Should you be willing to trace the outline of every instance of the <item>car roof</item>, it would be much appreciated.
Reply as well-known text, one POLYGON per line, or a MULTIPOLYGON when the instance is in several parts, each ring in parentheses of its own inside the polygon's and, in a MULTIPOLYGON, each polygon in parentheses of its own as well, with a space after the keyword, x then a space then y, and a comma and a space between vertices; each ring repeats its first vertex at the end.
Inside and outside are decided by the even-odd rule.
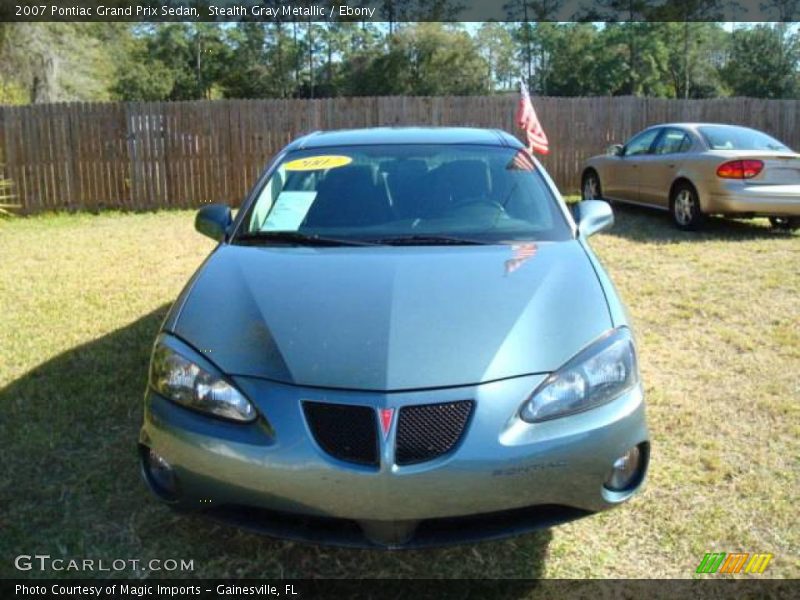
POLYGON ((465 127, 376 127, 374 128, 348 129, 313 132, 297 139, 287 146, 287 150, 318 148, 337 146, 368 145, 418 144, 452 144, 485 145, 513 147, 522 147, 521 141, 502 130, 465 127))
POLYGON ((735 124, 727 123, 697 122, 670 122, 668 123, 661 123, 652 125, 644 129, 650 129, 662 127, 672 127, 694 129, 701 127, 711 126, 732 127, 747 129, 754 129, 747 126, 735 124))

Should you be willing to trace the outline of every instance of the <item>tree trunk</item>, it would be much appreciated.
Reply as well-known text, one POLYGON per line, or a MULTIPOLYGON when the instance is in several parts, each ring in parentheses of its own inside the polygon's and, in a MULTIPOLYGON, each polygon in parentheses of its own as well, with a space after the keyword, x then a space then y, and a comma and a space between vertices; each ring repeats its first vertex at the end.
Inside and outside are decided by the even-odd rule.
POLYGON ((526 84, 529 88, 532 83, 532 52, 530 34, 530 24, 528 20, 528 4, 527 0, 523 0, 523 25, 525 33, 526 60, 527 64, 527 79, 526 84))
POLYGON ((280 21, 276 21, 276 34, 277 38, 276 43, 277 65, 277 69, 279 80, 279 92, 281 98, 286 98, 287 96, 285 70, 285 66, 284 64, 282 39, 283 35, 282 28, 282 24, 280 21))
POLYGON ((202 44, 200 31, 198 30, 196 33, 196 78, 197 82, 198 90, 202 96, 205 96, 205 91, 202 78, 202 64, 201 60, 202 44))
POLYGON ((31 99, 33 103, 37 104, 53 102, 57 100, 55 92, 58 66, 56 57, 49 55, 41 57, 39 72, 33 76, 31 88, 31 99))
POLYGON ((685 19, 684 24, 684 98, 688 100, 689 96, 690 79, 689 70, 689 21, 685 19))
POLYGON ((300 76, 300 54, 298 51, 298 26, 296 21, 292 22, 293 35, 294 61, 294 83, 295 93, 297 93, 297 89, 299 84, 300 76))
POLYGON ((314 88, 313 47, 313 35, 312 22, 309 18, 307 32, 308 56, 309 78, 309 97, 314 99, 314 88))
POLYGON ((333 33, 331 29, 330 23, 327 33, 328 40, 327 47, 327 74, 328 96, 333 95, 331 94, 332 84, 332 75, 333 63, 332 59, 333 49, 333 33))

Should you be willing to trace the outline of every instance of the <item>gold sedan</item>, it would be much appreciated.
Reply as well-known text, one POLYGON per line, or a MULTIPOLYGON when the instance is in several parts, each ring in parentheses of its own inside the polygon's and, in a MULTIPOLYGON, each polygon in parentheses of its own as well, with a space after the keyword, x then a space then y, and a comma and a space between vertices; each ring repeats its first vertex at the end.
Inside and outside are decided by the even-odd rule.
POLYGON ((779 141, 760 131, 740 126, 719 124, 677 123, 652 126, 637 134, 624 145, 615 144, 609 147, 606 154, 593 157, 587 161, 582 177, 582 199, 602 199, 649 206, 669 211, 676 225, 682 229, 697 229, 706 215, 713 214, 742 218, 761 216, 769 217, 773 226, 782 229, 800 229, 800 155, 779 141))

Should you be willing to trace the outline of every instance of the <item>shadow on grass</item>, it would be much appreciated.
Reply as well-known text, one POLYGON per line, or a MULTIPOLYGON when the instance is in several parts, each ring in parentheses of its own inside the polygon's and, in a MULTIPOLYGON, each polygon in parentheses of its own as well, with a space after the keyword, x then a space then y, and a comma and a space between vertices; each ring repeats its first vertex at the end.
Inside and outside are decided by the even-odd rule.
POLYGON ((718 217, 708 217, 698 231, 680 231, 673 223, 668 212, 620 203, 613 203, 615 225, 607 231, 608 235, 639 241, 655 243, 666 243, 771 239, 778 237, 791 237, 790 233, 775 230, 767 225, 765 220, 752 221, 746 220, 735 220, 718 217))
MULTIPOLYGON (((305 578, 312 577, 359 578, 508 578, 531 579, 541 577, 551 533, 544 531, 505 541, 441 549, 388 552, 331 548, 275 540, 226 526, 197 515, 178 515, 154 500, 139 479, 136 448, 150 348, 168 306, 164 306, 126 326, 55 357, 0 390, 0 437, 5 464, 0 472, 0 557, 0 577, 76 577, 141 576, 305 578), (11 558, 21 554, 49 554, 54 558, 131 559, 192 559, 192 572, 147 572, 15 571, 11 558)), ((508 590, 510 597, 527 594, 535 583, 531 580, 508 590)))

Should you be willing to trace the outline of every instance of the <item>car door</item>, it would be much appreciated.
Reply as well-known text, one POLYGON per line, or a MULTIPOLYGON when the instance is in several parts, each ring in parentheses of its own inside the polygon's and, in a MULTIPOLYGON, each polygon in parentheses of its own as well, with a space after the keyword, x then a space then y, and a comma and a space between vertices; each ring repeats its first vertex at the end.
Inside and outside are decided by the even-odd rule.
POLYGON ((639 201, 646 204, 667 209, 669 205, 669 190, 687 154, 692 148, 694 141, 691 135, 687 130, 677 127, 663 127, 653 145, 652 152, 642 157, 639 169, 639 201))
POLYGON ((610 171, 606 181, 602 182, 604 192, 609 198, 634 202, 639 202, 639 170, 644 158, 648 155, 661 129, 657 127, 648 129, 634 136, 623 148, 622 155, 611 161, 608 167, 610 171))

